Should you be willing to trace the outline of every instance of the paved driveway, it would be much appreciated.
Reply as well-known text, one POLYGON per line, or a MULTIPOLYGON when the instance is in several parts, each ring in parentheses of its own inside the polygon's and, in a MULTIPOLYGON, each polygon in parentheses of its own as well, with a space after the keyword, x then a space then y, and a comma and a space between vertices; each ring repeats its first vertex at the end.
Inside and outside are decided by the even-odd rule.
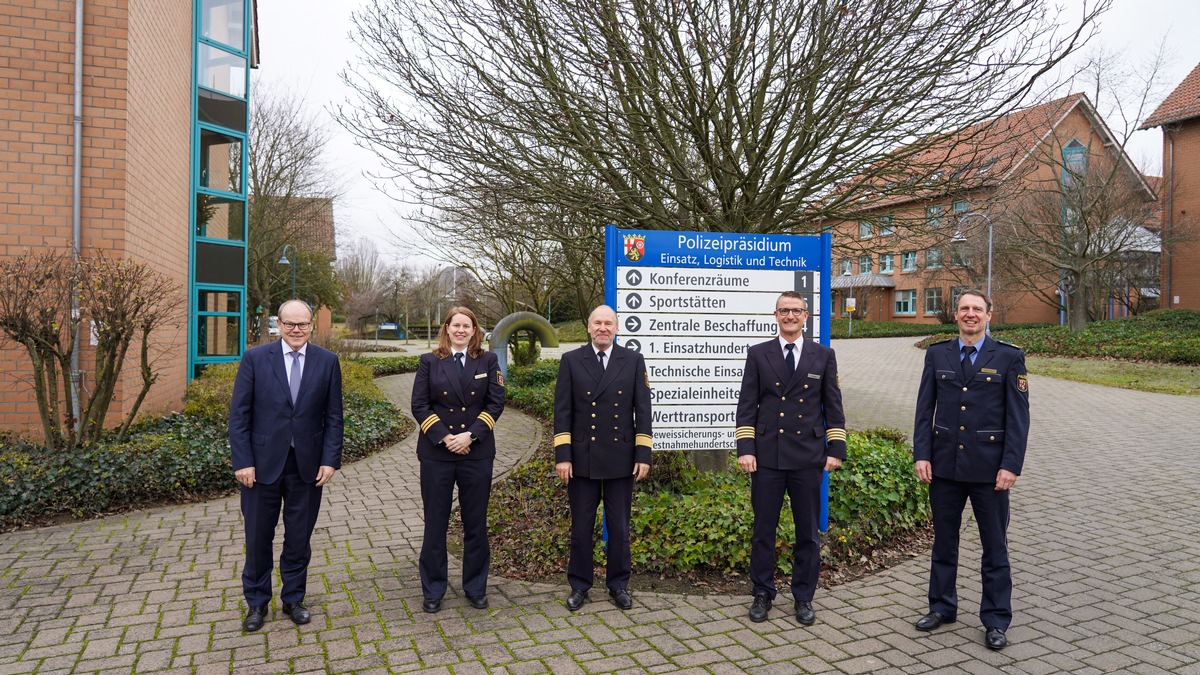
MULTIPOLYGON (((1200 672, 1200 457, 1200 400, 1103 388, 1031 377, 1032 431, 1026 470, 1013 496, 1012 553, 1015 575, 1013 645, 998 654, 984 649, 976 609, 978 550, 964 550, 960 623, 929 636, 910 627, 924 609, 926 559, 916 559, 870 578, 817 593, 818 624, 805 629, 778 608, 766 624, 751 624, 745 617, 746 597, 637 593, 634 611, 619 612, 599 593, 576 615, 561 604, 567 587, 494 580, 490 611, 473 610, 453 589, 439 615, 423 615, 415 562, 422 526, 413 438, 340 472, 329 490, 315 538, 309 600, 315 621, 298 629, 280 615, 277 602, 266 628, 249 636, 240 632, 242 532, 236 499, 149 510, 100 520, 0 535, 0 672, 346 673, 353 672, 531 673, 1054 672, 1200 672)), ((836 342, 851 427, 894 426, 909 432, 922 355, 907 338, 836 342)), ((500 466, 518 463, 540 440, 540 426, 511 409, 499 421, 500 466)), ((384 386, 404 410, 411 378, 385 379, 384 386)))

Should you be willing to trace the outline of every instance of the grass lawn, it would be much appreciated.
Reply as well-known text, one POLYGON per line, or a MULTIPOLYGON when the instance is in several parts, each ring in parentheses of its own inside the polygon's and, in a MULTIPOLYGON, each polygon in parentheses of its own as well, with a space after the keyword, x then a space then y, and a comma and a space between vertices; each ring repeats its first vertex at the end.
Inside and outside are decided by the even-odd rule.
POLYGON ((1161 364, 1092 359, 1029 356, 1025 359, 1029 373, 1069 380, 1135 390, 1180 395, 1200 396, 1200 366, 1161 364))

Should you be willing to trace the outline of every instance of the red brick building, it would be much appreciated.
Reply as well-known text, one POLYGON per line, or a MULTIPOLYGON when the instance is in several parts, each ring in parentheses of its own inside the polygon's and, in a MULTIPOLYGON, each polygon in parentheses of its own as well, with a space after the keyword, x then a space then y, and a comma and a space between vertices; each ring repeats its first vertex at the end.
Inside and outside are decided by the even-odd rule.
POLYGON ((1163 177, 1160 193, 1163 215, 1164 248, 1161 269, 1162 307, 1200 310, 1200 195, 1200 64, 1191 72, 1143 123, 1142 130, 1161 126, 1163 134, 1163 177))

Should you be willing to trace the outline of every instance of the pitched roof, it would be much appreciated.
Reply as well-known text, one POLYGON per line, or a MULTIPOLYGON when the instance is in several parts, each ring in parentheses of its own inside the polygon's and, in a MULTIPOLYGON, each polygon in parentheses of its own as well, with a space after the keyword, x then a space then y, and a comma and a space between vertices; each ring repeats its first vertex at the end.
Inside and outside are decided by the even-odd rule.
POLYGON ((1143 123, 1140 129, 1147 129, 1200 116, 1200 63, 1191 72, 1143 123))

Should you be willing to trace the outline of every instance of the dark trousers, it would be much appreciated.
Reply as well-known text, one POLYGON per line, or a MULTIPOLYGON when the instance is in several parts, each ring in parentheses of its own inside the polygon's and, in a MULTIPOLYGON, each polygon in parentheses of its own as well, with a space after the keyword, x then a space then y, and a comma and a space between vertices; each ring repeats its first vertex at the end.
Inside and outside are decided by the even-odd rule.
POLYGON ((956 617, 958 603, 956 581, 962 514, 966 502, 969 497, 978 528, 982 546, 981 574, 982 578, 982 591, 979 616, 984 627, 1007 629, 1012 619, 1011 599, 1012 585, 1006 535, 1009 518, 1009 491, 996 491, 993 483, 959 482, 934 476, 929 490, 935 537, 932 552, 930 582, 928 595, 929 609, 947 617, 956 617))
POLYGON ((785 491, 789 496, 796 535, 793 551, 792 593, 796 601, 811 601, 815 594, 821 566, 819 544, 820 489, 824 469, 807 469, 781 470, 760 466, 751 475, 751 499, 754 517, 751 545, 750 575, 754 594, 766 593, 772 600, 776 597, 775 572, 777 566, 776 549, 777 532, 785 491))
POLYGON ((632 496, 634 480, 632 476, 612 479, 595 479, 572 477, 568 483, 568 493, 571 516, 570 554, 567 574, 570 587, 574 590, 587 590, 592 587, 594 576, 594 532, 598 505, 603 501, 608 536, 606 578, 606 586, 613 591, 626 589, 631 573, 631 560, 629 540, 632 496))
POLYGON ((456 461, 420 459, 420 481, 425 523, 419 565, 423 596, 429 599, 441 599, 448 588, 448 557, 446 543, 455 485, 457 485, 464 539, 462 588, 465 594, 472 597, 486 595, 490 562, 490 548, 487 527, 487 513, 491 489, 494 457, 456 461))
POLYGON ((249 606, 267 605, 272 598, 273 542, 281 511, 284 525, 284 541, 279 563, 282 586, 281 599, 285 604, 303 600, 306 593, 307 570, 311 557, 311 535, 318 518, 323 489, 301 479, 293 450, 289 451, 283 472, 278 480, 272 484, 255 483, 253 487, 240 489, 241 507, 246 529, 246 561, 242 576, 244 595, 249 606))

